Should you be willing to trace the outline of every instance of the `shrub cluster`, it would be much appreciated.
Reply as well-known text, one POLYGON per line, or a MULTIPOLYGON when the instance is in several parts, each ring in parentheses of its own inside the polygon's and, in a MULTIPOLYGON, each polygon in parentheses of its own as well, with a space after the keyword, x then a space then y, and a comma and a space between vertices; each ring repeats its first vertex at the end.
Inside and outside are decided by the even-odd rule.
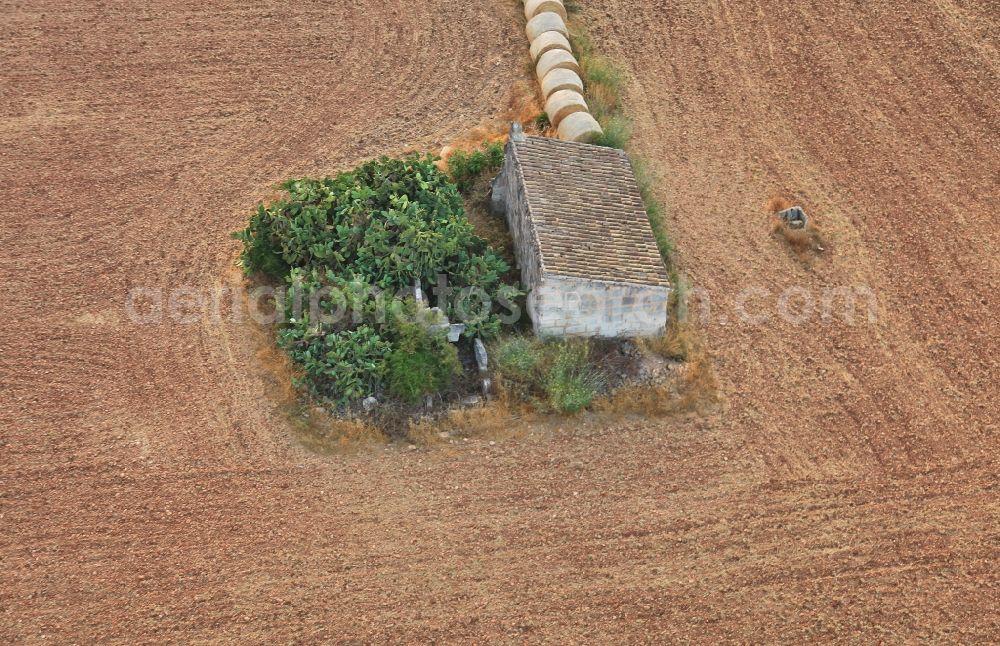
POLYGON ((369 395, 380 383, 386 372, 386 363, 392 348, 392 344, 369 326, 363 325, 353 330, 324 333, 323 327, 307 327, 293 323, 279 333, 279 343, 303 370, 305 378, 302 383, 312 395, 320 398, 333 397, 345 403, 369 395))
POLYGON ((454 285, 474 285, 490 291, 508 266, 476 236, 464 213, 462 199, 454 183, 434 166, 433 158, 413 155, 404 159, 383 158, 333 178, 289 180, 280 186, 289 196, 267 207, 260 205, 246 229, 235 236, 244 242, 243 265, 248 274, 259 271, 283 279, 290 269, 329 269, 339 276, 361 280, 384 289, 399 289, 412 285, 415 278, 433 284, 440 273, 446 274, 454 285))
MULTIPOLYGON (((386 389, 407 400, 445 387, 458 369, 453 346, 412 322, 418 310, 415 301, 402 302, 392 297, 417 281, 433 286, 443 274, 454 291, 472 288, 500 303, 517 298, 519 290, 500 281, 509 268, 505 260, 474 234, 456 184, 435 167, 433 157, 412 155, 403 159, 380 158, 334 178, 289 180, 280 186, 286 197, 256 210, 247 228, 233 235, 244 244, 241 262, 248 275, 260 272, 290 285, 283 326, 277 340, 303 370, 304 384, 313 396, 341 405, 386 389), (328 313, 350 311, 353 316, 323 316, 328 313), (318 313, 308 305, 318 303, 318 313)), ((494 309, 475 319, 466 320, 466 336, 495 336, 501 328, 494 309)), ((491 156, 466 160, 466 173, 494 162, 491 156)), ((457 314, 454 301, 436 304, 450 316, 457 314)))
POLYGON ((606 389, 606 378, 592 366, 589 343, 582 341, 564 341, 556 343, 544 343, 534 338, 522 337, 510 337, 495 343, 493 350, 501 383, 508 393, 517 398, 534 401, 542 408, 565 414, 576 413, 588 407, 599 393, 606 389))
POLYGON ((504 161, 504 144, 500 142, 486 142, 479 149, 469 152, 458 150, 452 153, 447 160, 448 172, 460 192, 467 193, 484 174, 493 174, 499 171, 504 161))

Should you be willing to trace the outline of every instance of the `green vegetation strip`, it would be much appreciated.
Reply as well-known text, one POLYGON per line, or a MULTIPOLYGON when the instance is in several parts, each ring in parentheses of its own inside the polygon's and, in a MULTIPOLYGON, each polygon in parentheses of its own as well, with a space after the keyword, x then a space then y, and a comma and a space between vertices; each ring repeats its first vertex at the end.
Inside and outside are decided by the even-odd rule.
POLYGON ((606 376, 593 367, 590 344, 584 340, 579 340, 545 343, 533 337, 513 336, 498 341, 492 348, 496 362, 498 375, 505 392, 519 400, 534 402, 537 408, 565 414, 576 413, 588 407, 598 395, 606 390, 607 384, 606 376))

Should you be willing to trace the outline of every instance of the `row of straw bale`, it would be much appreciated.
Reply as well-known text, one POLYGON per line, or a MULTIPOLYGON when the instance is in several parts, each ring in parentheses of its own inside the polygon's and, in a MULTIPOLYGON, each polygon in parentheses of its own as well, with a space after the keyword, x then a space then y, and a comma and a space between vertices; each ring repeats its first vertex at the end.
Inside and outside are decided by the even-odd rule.
POLYGON ((528 21, 526 31, 530 44, 530 52, 545 101, 545 112, 561 139, 587 143, 602 134, 601 126, 591 114, 584 98, 580 65, 573 53, 566 24, 567 12, 561 0, 525 0, 525 14, 528 21))

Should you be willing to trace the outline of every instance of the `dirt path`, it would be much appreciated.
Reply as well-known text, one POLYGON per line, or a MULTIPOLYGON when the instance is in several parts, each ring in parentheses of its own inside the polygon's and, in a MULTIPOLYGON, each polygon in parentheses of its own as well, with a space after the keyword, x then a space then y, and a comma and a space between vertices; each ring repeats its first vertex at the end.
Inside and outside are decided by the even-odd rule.
POLYGON ((321 458, 301 450, 274 409, 274 386, 259 365, 254 330, 227 319, 136 326, 125 314, 125 295, 133 288, 236 287, 235 244, 227 238, 272 183, 293 174, 331 172, 383 152, 435 148, 493 115, 525 67, 520 18, 513 2, 209 3, 76 3, 0 4, 0 196, 6 208, 0 231, 0 642, 577 642, 913 640, 972 642, 1000 634, 997 468, 997 223, 1000 105, 997 5, 985 0, 926 3, 588 1, 585 15, 601 45, 627 66, 637 145, 656 167, 685 270, 714 302, 705 327, 728 403, 724 415, 709 420, 625 421, 610 428, 577 421, 556 432, 427 452, 392 449, 321 458), (732 302, 747 285, 772 291, 752 302, 773 305, 782 290, 867 286, 878 296, 878 321, 743 324, 732 302), (830 240, 829 256, 806 268, 771 238, 762 203, 779 190, 799 198, 830 240))

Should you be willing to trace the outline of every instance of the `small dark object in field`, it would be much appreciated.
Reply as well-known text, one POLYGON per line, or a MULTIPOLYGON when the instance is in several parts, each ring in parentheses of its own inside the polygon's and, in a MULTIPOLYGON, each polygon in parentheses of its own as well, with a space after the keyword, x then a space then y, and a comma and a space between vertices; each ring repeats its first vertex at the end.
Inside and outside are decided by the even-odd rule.
POLYGON ((807 224, 807 217, 803 209, 799 206, 795 206, 778 212, 777 217, 785 223, 790 229, 804 229, 807 224))

